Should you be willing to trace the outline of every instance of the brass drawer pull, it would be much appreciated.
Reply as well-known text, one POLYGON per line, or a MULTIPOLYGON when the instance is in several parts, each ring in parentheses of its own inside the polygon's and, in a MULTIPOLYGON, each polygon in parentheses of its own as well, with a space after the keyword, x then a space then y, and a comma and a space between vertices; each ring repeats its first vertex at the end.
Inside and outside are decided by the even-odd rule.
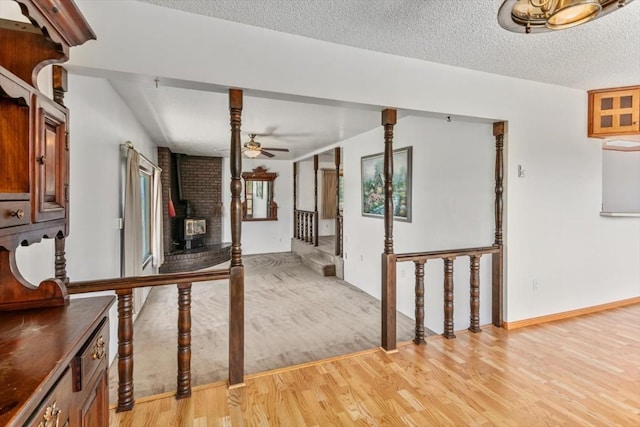
POLYGON ((105 343, 102 336, 100 336, 97 340, 93 347, 92 359, 95 360, 100 359, 104 357, 105 351, 105 343))
POLYGON ((55 401, 53 404, 47 407, 43 416, 42 420, 38 425, 38 427, 57 427, 59 422, 59 418, 61 411, 57 406, 55 401))
POLYGON ((18 209, 15 211, 10 212, 10 216, 15 217, 16 217, 19 219, 23 219, 24 217, 24 210, 20 209, 18 209))

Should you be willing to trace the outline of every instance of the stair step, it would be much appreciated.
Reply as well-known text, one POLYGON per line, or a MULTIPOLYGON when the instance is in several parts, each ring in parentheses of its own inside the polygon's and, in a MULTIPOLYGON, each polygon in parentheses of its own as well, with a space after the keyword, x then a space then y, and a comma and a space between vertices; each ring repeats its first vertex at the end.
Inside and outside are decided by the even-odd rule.
POLYGON ((302 255, 302 262, 308 267, 312 270, 323 276, 336 276, 336 266, 325 256, 320 252, 312 252, 307 254, 302 255))

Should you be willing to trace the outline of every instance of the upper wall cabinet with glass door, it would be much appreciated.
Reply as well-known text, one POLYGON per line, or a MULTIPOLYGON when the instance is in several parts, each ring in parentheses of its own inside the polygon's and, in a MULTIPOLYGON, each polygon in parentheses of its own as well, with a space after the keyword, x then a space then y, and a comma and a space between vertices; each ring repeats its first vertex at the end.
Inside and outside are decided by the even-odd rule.
POLYGON ((0 9, 0 160, 0 247, 11 251, 19 245, 38 241, 43 237, 66 236, 68 232, 69 160, 68 111, 63 104, 63 95, 66 90, 66 72, 61 66, 54 66, 52 79, 53 83, 54 101, 45 94, 52 88, 38 88, 38 75, 46 65, 62 63, 68 59, 70 47, 80 45, 90 39, 95 39, 95 35, 73 2, 68 0, 18 0, 14 2, 5 2, 0 9))
POLYGON ((614 136, 630 136, 632 140, 640 138, 640 86, 632 86, 619 88, 594 90, 588 92, 589 96, 588 137, 604 138, 614 136))

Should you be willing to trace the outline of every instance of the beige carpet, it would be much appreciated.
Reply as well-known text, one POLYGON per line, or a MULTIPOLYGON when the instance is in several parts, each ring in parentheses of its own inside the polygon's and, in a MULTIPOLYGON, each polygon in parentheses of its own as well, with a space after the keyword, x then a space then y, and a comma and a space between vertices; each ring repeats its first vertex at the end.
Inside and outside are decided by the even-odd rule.
MULTIPOLYGON (((289 253, 247 256, 243 259, 246 268, 245 291, 245 373, 250 374, 321 359, 380 346, 380 302, 357 288, 335 277, 321 277, 303 265, 297 255, 289 253)), ((177 344, 177 286, 166 286, 153 289, 134 327, 134 395, 136 399, 142 397, 175 390, 177 370, 176 354, 177 344)), ((192 385, 199 385, 226 379, 228 366, 228 281, 195 283, 192 289, 192 385)), ((412 340, 414 322, 398 312, 398 341, 412 340)), ((117 360, 110 369, 110 402, 115 404, 117 389, 117 360)))

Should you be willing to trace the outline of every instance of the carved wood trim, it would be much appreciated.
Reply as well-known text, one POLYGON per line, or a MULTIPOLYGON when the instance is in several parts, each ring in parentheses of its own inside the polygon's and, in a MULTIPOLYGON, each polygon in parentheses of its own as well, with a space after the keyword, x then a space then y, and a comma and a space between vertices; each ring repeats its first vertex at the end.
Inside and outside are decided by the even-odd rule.
POLYGON ((455 258, 456 257, 444 258, 444 329, 443 336, 448 339, 456 338, 454 331, 454 296, 453 265, 455 258))
POLYGON ((231 266, 242 266, 241 249, 242 204, 241 199, 242 184, 241 181, 242 159, 241 134, 241 117, 243 105, 243 94, 242 90, 236 89, 229 89, 229 102, 231 131, 230 154, 231 183, 230 185, 231 193, 230 212, 232 245, 231 248, 231 266))
POLYGON ((125 289, 116 291, 118 298, 118 375, 119 379, 118 390, 118 400, 116 412, 128 411, 132 409, 134 404, 133 393, 134 389, 133 378, 134 361, 133 356, 133 296, 132 289, 125 289))
POLYGON ((477 333, 482 332, 479 325, 480 321, 479 315, 480 299, 480 282, 479 273, 480 265, 479 267, 480 255, 472 255, 470 258, 470 325, 468 329, 472 332, 477 333))
POLYGON ((176 399, 186 398, 191 396, 191 305, 191 293, 192 283, 180 283, 178 286, 178 335, 177 342, 178 346, 177 355, 178 365, 177 384, 176 399))
POLYGON ((415 334, 414 343, 417 345, 427 344, 424 337, 425 332, 424 323, 425 310, 424 312, 424 297, 425 293, 424 286, 424 267, 425 261, 415 261, 415 334))

